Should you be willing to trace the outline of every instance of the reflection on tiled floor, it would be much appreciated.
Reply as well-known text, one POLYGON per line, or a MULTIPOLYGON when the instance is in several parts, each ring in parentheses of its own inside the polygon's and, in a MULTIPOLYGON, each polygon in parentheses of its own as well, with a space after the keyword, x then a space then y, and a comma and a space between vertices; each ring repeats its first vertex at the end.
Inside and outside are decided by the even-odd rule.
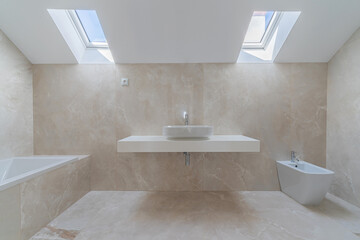
POLYGON ((322 202, 319 206, 310 207, 308 208, 312 210, 318 212, 327 216, 335 220, 349 230, 359 236, 360 236, 360 208, 357 207, 331 194, 327 194, 326 198, 322 202))
POLYGON ((343 225, 332 218, 323 213, 327 207, 309 208, 301 205, 280 192, 98 192, 94 191, 89 193, 68 209, 34 236, 32 240, 68 239, 83 240, 138 239, 254 239, 299 240, 310 239, 359 240, 359 238, 343 225))

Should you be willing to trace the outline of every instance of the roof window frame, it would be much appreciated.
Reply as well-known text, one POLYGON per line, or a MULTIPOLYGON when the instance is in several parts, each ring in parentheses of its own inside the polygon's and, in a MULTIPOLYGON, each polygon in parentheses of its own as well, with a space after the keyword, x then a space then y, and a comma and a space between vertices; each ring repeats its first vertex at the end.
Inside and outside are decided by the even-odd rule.
MULTIPOLYGON (((266 49, 279 23, 282 16, 282 12, 280 11, 274 11, 274 13, 266 30, 260 42, 259 43, 247 42, 243 42, 242 49, 247 49, 245 50, 254 49, 266 49)), ((250 22, 249 25, 250 27, 250 22)))
POLYGON ((108 43, 106 42, 90 42, 86 32, 76 12, 76 10, 67 10, 67 13, 76 30, 78 34, 78 35, 84 44, 86 48, 108 48, 108 43))

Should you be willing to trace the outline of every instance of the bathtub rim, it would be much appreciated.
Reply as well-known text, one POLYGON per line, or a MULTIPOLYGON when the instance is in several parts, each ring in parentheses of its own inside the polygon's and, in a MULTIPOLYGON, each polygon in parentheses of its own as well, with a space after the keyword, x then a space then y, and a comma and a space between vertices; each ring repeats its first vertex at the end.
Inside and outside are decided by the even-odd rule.
POLYGON ((15 177, 10 178, 0 183, 0 192, 9 188, 30 180, 45 173, 52 171, 66 165, 89 157, 91 155, 32 155, 30 156, 21 156, 2 159, 0 161, 5 161, 11 159, 19 159, 34 158, 38 157, 45 158, 65 158, 63 161, 42 167, 25 173, 15 177))

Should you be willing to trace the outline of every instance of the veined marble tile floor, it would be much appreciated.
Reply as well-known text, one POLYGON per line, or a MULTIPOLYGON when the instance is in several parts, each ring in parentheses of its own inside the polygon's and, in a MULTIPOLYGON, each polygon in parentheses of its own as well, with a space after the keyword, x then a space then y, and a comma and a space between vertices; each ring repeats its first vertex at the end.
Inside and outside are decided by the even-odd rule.
POLYGON ((323 200, 321 204, 317 206, 309 207, 312 210, 318 212, 336 220, 339 223, 352 232, 359 236, 360 236, 360 208, 357 207, 331 194, 327 194, 326 198, 323 200))
POLYGON ((257 192, 137 192, 115 191, 91 191, 31 238, 33 240, 62 240, 66 239, 83 240, 142 239, 247 239, 256 240, 260 239, 293 240, 315 239, 338 240, 360 240, 357 236, 344 226, 324 213, 326 206, 315 208, 304 207, 282 193, 277 191, 257 192))

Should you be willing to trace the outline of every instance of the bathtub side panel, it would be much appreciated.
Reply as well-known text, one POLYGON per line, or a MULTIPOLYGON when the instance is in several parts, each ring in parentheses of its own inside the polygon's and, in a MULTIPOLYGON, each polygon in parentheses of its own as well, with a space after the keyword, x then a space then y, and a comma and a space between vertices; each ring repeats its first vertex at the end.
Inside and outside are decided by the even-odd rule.
POLYGON ((90 191, 90 159, 88 157, 66 165, 36 177, 35 178, 20 184, 21 210, 21 239, 28 239, 43 227, 47 225, 51 221, 84 195, 90 191))
POLYGON ((19 185, 0 191, 0 240, 20 240, 20 194, 19 185))

